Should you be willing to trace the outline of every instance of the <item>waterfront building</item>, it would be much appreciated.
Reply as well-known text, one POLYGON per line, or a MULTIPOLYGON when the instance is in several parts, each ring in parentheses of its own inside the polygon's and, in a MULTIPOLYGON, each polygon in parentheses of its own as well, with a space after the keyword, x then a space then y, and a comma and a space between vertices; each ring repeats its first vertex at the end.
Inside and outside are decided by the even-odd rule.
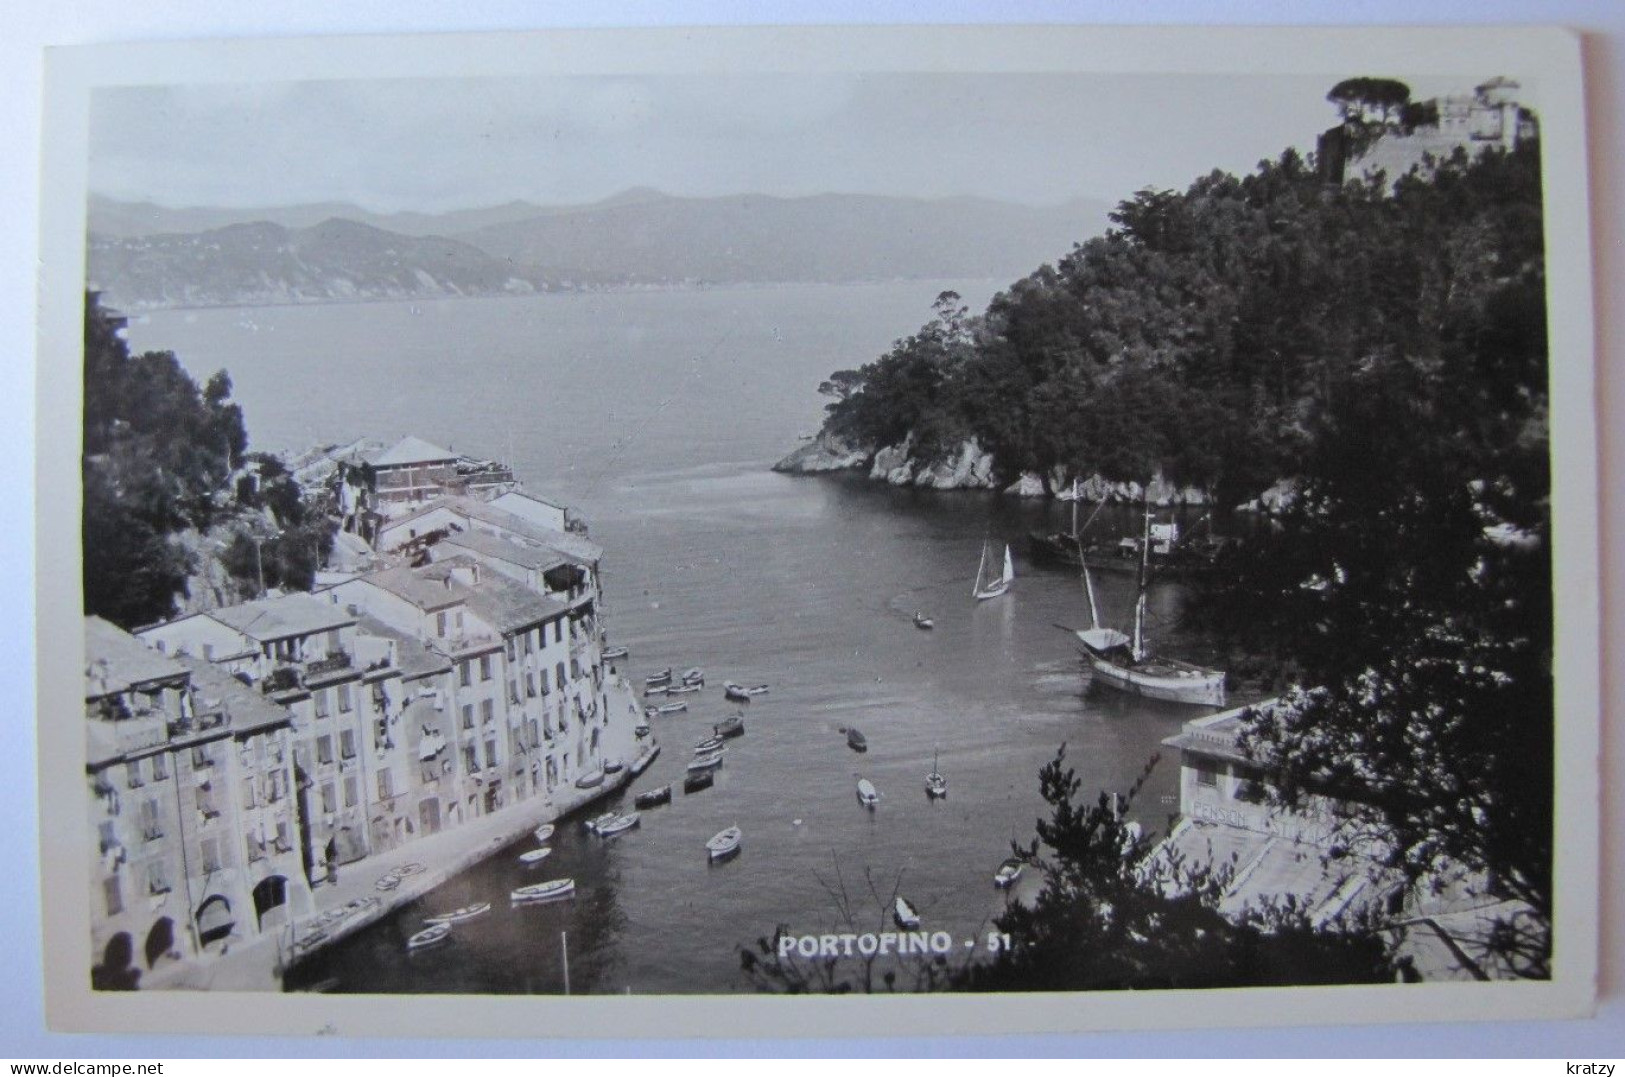
POLYGON ((102 988, 131 988, 161 980, 181 963, 222 955, 232 943, 275 932, 312 905, 301 869, 292 807, 291 718, 287 710, 205 662, 160 654, 98 617, 85 619, 87 748, 93 881, 92 909, 93 983, 102 988))
POLYGON ((1415 975, 1428 979, 1486 979, 1512 976, 1489 944, 1496 920, 1521 919, 1528 911, 1486 895, 1483 875, 1443 862, 1428 877, 1412 882, 1389 864, 1392 846, 1385 831, 1352 803, 1312 792, 1290 809, 1273 800, 1267 763, 1243 750, 1240 736, 1252 710, 1278 704, 1271 700, 1191 720, 1162 744, 1180 752, 1179 822, 1150 855, 1151 866, 1179 863, 1227 873, 1218 910, 1234 920, 1288 898, 1305 911, 1316 928, 1368 923, 1387 935, 1397 959, 1415 975))
POLYGON ((494 461, 463 456, 411 435, 382 450, 359 448, 338 460, 339 507, 347 528, 372 540, 381 523, 452 492, 489 499, 517 488, 511 468, 494 461))

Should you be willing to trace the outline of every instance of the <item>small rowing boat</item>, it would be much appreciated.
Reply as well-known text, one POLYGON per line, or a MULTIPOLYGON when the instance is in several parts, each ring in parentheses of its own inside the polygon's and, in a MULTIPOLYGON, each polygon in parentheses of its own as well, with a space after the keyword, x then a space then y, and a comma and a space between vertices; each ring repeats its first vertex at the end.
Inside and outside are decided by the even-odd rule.
POLYGON ((580 789, 591 789, 596 788, 603 784, 605 777, 605 772, 601 769, 596 769, 576 779, 575 786, 580 789))
POLYGON ((672 796, 672 786, 668 784, 657 788, 638 793, 634 798, 634 806, 639 809, 647 809, 670 803, 672 796))
POLYGON ((686 683, 682 685, 674 685, 666 689, 666 694, 671 695, 679 695, 700 692, 703 686, 700 684, 692 684, 686 683))
POLYGON ((552 852, 551 848, 544 847, 522 853, 519 857, 520 862, 529 865, 534 865, 541 862, 547 858, 552 852))
POLYGON ((619 813, 615 811, 609 811, 586 821, 584 825, 587 830, 596 832, 600 826, 608 823, 619 817, 619 813))
POLYGON ((685 685, 703 685, 705 677, 703 669, 697 667, 686 670, 682 675, 682 680, 685 685))
POLYGON ((719 749, 699 756, 687 765, 687 772, 692 773, 714 770, 722 765, 723 757, 723 750, 719 749))
POLYGON ((725 740, 719 735, 714 735, 694 745, 694 749, 695 754, 704 754, 715 750, 723 746, 725 740))
POLYGON ((538 842, 546 842, 551 838, 555 831, 555 824, 549 823, 538 827, 533 831, 533 835, 538 842))
POLYGON ((854 727, 849 727, 846 732, 846 737, 849 747, 855 751, 862 752, 867 752, 867 742, 865 737, 859 730, 854 727))
POLYGON ((922 612, 916 612, 913 617, 913 622, 916 627, 922 630, 929 630, 934 629, 934 621, 930 618, 926 617, 922 612))
POLYGON ((607 838, 617 836, 639 825, 640 821, 640 814, 636 811, 617 816, 613 821, 599 825, 597 832, 599 836, 607 838))
POLYGON ((573 878, 562 878, 519 888, 512 891, 510 895, 512 901, 516 903, 540 902, 572 896, 576 887, 573 878))
POLYGON ((603 649, 601 657, 605 660, 614 660, 623 659, 629 656, 629 649, 624 646, 616 646, 603 649))
POLYGON ((702 772, 688 773, 684 780, 683 787, 685 795, 698 792, 711 787, 714 781, 715 770, 707 770, 702 772))
POLYGON ((769 690, 769 686, 765 684, 748 687, 732 682, 725 682, 724 693, 727 698, 741 702, 747 702, 754 697, 765 693, 769 690))
POLYGON ((857 786, 857 797, 860 803, 866 807, 873 809, 880 798, 878 792, 868 779, 859 779, 857 786))
POLYGON ((437 923, 414 934, 408 939, 406 945, 409 952, 425 949, 442 943, 448 939, 452 929, 450 923, 437 923))
POLYGON ((645 684, 651 686, 667 683, 671 680, 672 674, 672 669, 668 667, 661 672, 645 677, 645 684))
POLYGON ((994 877, 995 885, 1001 888, 1008 888, 1020 877, 1024 869, 1024 864, 1020 859, 1012 857, 1005 860, 998 869, 994 877))
POLYGON ((650 744, 644 748, 630 766, 630 777, 636 777, 642 774, 652 763, 656 757, 660 754, 661 748, 659 744, 650 744))
POLYGON ((710 859, 717 859, 734 854, 740 849, 742 841, 742 830, 736 825, 720 832, 707 842, 706 846, 710 859))
POLYGON ((489 912, 491 906, 489 902, 479 902, 467 906, 461 907, 450 912, 431 916, 425 918, 425 923, 432 925, 439 924, 453 924, 468 921, 489 912))
POLYGON ((714 732, 718 737, 729 738, 742 736, 745 731, 744 718, 742 714, 736 714, 729 717, 714 727, 714 732))
POLYGON ((894 905, 894 918, 899 927, 905 930, 913 930, 920 926, 921 921, 917 911, 905 898, 900 895, 895 898, 894 905))
POLYGON ((663 716, 686 711, 688 706, 686 702, 677 702, 663 705, 657 708, 657 713, 663 716))

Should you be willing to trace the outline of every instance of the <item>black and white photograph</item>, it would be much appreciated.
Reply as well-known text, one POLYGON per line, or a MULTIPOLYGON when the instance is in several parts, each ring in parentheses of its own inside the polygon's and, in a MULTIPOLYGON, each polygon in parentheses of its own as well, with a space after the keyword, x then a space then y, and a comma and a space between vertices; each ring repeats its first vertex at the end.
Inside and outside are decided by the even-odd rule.
POLYGON ((345 1030, 457 1029, 442 1001, 531 1001, 525 1036, 617 1019, 633 1001, 710 996, 793 1029, 823 996, 871 997, 852 1020, 1061 1028, 1219 1022, 1561 1016, 1590 1006, 1596 952, 1597 570, 1593 482, 1590 297, 1578 92, 1578 48, 1562 32, 1133 34, 832 29, 160 46, 56 56, 46 159, 64 167, 46 224, 69 256, 45 298, 40 427, 74 496, 40 512, 70 577, 41 595, 42 869, 66 896, 47 927, 53 1027, 310 1031, 328 1007, 345 1030), (601 1000, 585 1019, 536 1009, 535 997, 601 1000), (896 996, 930 996, 942 1010, 900 1010, 896 996))

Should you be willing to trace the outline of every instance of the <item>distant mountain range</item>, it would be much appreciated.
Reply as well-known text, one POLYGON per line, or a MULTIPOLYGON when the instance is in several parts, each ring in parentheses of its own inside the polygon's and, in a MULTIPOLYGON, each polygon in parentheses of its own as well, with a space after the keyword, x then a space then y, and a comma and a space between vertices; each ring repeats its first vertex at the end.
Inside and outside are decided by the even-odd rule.
POLYGON ((90 203, 89 282, 119 309, 485 296, 594 288, 953 278, 1011 278, 1058 257, 1106 226, 1106 203, 1086 200, 1038 208, 971 198, 932 200, 855 195, 779 198, 756 195, 682 199, 639 187, 588 206, 547 207, 525 202, 439 214, 375 214, 342 202, 248 210, 199 207, 176 209, 93 196, 90 203))

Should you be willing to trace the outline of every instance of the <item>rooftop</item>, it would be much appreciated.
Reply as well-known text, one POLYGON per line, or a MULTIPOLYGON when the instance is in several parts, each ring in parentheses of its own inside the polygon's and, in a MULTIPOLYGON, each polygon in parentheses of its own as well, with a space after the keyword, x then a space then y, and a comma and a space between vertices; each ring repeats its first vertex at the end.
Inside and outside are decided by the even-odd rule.
POLYGON ((382 569, 363 576, 363 580, 390 592, 426 612, 432 612, 464 602, 468 598, 469 588, 452 577, 451 569, 459 563, 473 563, 467 558, 452 558, 441 562, 415 569, 403 564, 382 569))
POLYGON ((511 563, 521 567, 543 571, 564 564, 575 564, 576 559, 550 547, 516 542, 481 530, 449 534, 441 540, 440 545, 455 547, 511 563))
POLYGON ((431 650, 411 634, 400 631, 369 615, 361 614, 358 623, 360 630, 366 635, 395 641, 397 665, 404 678, 413 678, 448 670, 452 667, 445 657, 431 650))
POLYGON ((186 677, 187 670, 175 661, 153 650, 125 631, 98 617, 90 616, 85 618, 86 648, 85 693, 88 700, 127 691, 136 686, 186 677))
POLYGON ((442 499, 442 503, 457 513, 508 531, 536 544, 550 548, 581 564, 595 564, 603 557, 602 547, 581 536, 548 528, 522 516, 507 511, 493 504, 462 496, 450 496, 442 499))
POLYGON ((196 692, 195 703, 198 713, 205 713, 222 705, 229 716, 229 727, 235 733, 251 732, 292 721, 288 710, 261 693, 246 686, 234 677, 205 661, 189 657, 177 659, 190 671, 196 692))
POLYGON ((458 460, 458 455, 414 436, 407 436, 382 452, 372 456, 369 462, 375 467, 403 466, 421 463, 442 463, 458 460))
POLYGON ((277 597, 260 599, 211 611, 207 615, 257 641, 264 642, 311 634, 355 624, 356 619, 341 607, 306 594, 289 594, 277 597))
POLYGON ((561 615, 569 609, 568 605, 556 598, 541 595, 500 575, 488 572, 469 594, 468 605, 485 620, 503 632, 518 630, 561 615))

